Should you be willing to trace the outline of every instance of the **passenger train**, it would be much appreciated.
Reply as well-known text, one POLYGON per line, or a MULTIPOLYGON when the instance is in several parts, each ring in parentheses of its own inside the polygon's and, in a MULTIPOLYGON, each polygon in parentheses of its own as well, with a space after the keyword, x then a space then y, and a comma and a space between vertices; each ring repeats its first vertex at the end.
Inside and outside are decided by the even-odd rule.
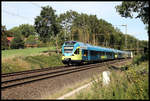
POLYGON ((114 49, 101 47, 99 46, 94 46, 89 44, 76 41, 68 41, 64 42, 64 43, 62 47, 62 62, 65 64, 69 65, 73 65, 85 63, 91 63, 103 61, 108 60, 118 59, 125 58, 131 58, 133 57, 132 52, 122 51, 114 49))

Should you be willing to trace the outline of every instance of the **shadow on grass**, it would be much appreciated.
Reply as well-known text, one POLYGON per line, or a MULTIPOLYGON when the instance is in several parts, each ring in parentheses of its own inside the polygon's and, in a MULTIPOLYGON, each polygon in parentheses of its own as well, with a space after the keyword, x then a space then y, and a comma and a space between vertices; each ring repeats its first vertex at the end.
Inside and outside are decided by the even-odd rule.
POLYGON ((108 69, 113 70, 118 70, 123 71, 128 70, 128 66, 124 66, 120 68, 121 67, 114 66, 112 65, 108 67, 108 69))

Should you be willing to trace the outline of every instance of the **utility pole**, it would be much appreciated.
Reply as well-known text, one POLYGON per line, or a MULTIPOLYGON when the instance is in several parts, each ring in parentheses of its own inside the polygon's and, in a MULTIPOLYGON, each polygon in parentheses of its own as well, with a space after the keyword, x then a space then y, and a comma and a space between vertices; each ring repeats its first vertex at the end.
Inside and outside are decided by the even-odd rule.
POLYGON ((127 25, 122 25, 126 27, 125 30, 125 35, 126 33, 125 38, 125 45, 127 49, 127 25))
POLYGON ((138 49, 139 51, 139 43, 137 39, 137 54, 139 53, 138 49))
POLYGON ((65 30, 65 34, 64 39, 66 42, 67 32, 67 21, 66 23, 67 20, 63 21, 62 20, 62 25, 65 30))

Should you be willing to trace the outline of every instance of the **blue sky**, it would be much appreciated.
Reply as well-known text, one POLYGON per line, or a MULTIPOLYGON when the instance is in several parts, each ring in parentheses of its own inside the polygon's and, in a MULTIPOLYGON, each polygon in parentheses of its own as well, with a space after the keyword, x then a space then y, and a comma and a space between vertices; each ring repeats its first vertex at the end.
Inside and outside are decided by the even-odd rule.
POLYGON ((111 1, 111 2, 106 1, 108 2, 101 1, 101 2, 96 1, 94 2, 91 1, 81 2, 64 2, 66 1, 60 2, 47 2, 49 1, 41 2, 42 1, 38 2, 33 1, 27 2, 24 1, 20 2, 4 2, 3 0, 2 5, 2 25, 5 25, 8 30, 16 26, 18 26, 22 24, 29 24, 33 25, 34 23, 34 19, 35 17, 40 15, 41 9, 40 7, 49 5, 54 9, 56 10, 56 14, 59 15, 62 13, 64 13, 67 11, 71 10, 76 11, 79 13, 84 13, 89 14, 96 15, 98 19, 103 19, 110 23, 116 27, 118 27, 124 34, 125 32, 125 27, 123 26, 116 26, 119 25, 127 24, 127 33, 131 35, 140 40, 148 40, 147 30, 146 32, 145 27, 145 26, 141 20, 140 19, 136 19, 124 18, 119 15, 116 11, 115 6, 121 4, 121 0, 120 2, 111 1))

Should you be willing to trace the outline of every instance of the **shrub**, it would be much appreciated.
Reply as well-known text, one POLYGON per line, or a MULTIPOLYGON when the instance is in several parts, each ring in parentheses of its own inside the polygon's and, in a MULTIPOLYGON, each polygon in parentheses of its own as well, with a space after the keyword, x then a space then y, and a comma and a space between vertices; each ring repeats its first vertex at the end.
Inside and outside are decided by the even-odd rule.
POLYGON ((146 54, 140 54, 134 57, 133 60, 133 64, 138 64, 138 66, 141 62, 149 60, 149 53, 144 53, 146 54))
POLYGON ((33 45, 37 44, 36 37, 34 35, 30 35, 25 42, 25 44, 28 44, 33 45))
POLYGON ((12 41, 10 47, 11 49, 15 49, 24 48, 24 42, 22 36, 19 34, 18 33, 12 41))
POLYGON ((130 66, 128 70, 124 72, 112 71, 111 74, 111 80, 108 86, 103 86, 102 77, 101 75, 100 78, 99 77, 97 82, 94 78, 94 82, 95 81, 92 86, 90 90, 89 88, 87 93, 87 88, 86 90, 79 93, 76 97, 79 99, 112 99, 110 100, 119 99, 143 99, 149 99, 149 91, 148 76, 149 78, 148 71, 148 62, 143 62, 139 65, 133 64, 135 65, 130 66))

